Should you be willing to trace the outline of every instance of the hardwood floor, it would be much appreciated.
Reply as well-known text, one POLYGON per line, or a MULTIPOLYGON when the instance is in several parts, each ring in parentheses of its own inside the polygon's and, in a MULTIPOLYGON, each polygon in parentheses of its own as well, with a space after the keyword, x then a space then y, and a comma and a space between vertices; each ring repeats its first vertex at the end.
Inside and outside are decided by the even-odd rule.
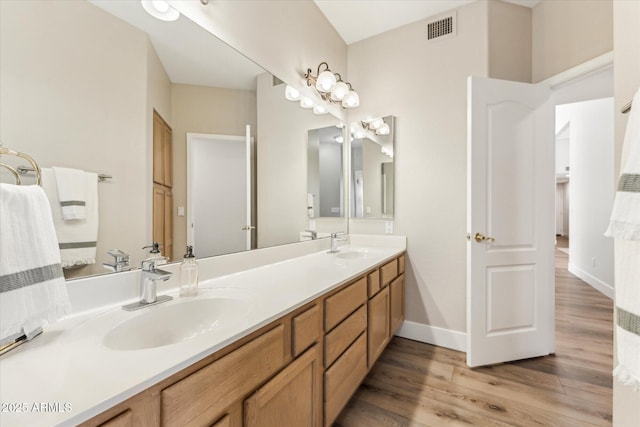
POLYGON ((420 426, 478 425, 483 426, 611 426, 612 412, 612 390, 613 312, 612 301, 567 271, 567 254, 556 250, 556 351, 554 355, 470 370, 466 365, 464 353, 396 337, 391 342, 369 374, 340 415, 333 427, 420 426))

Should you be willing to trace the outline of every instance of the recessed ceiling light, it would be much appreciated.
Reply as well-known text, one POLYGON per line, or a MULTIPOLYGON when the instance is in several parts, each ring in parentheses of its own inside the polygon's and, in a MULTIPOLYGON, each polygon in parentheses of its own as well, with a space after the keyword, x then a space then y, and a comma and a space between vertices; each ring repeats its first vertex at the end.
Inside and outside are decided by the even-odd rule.
POLYGON ((141 0, 141 3, 145 11, 154 17, 160 20, 167 21, 174 21, 179 18, 180 14, 177 10, 170 6, 168 2, 163 0, 141 0))

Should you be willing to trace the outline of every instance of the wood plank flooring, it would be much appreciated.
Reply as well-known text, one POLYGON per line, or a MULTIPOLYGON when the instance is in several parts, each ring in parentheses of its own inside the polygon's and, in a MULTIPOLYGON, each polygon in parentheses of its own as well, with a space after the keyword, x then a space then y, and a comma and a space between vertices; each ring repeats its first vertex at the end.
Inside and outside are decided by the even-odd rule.
MULTIPOLYGON (((464 353, 396 337, 391 342, 371 371, 340 415, 333 427, 421 426, 548 426, 611 426, 612 412, 612 392, 613 310, 612 301, 567 271, 567 254, 556 250, 556 351, 554 355, 470 370, 466 365, 464 353)), ((566 241, 560 240, 559 247, 566 246, 566 241)))

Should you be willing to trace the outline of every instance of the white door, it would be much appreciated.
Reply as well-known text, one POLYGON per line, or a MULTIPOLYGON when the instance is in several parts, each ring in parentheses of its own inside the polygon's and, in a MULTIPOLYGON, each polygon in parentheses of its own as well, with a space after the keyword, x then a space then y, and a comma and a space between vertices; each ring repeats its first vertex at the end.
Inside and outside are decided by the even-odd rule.
POLYGON ((471 367, 546 355, 554 351, 554 208, 555 181, 554 110, 550 89, 543 86, 484 78, 469 77, 468 82, 468 171, 467 316, 467 364, 471 367))
POLYGON ((251 185, 250 138, 245 136, 214 135, 187 133, 187 203, 188 211, 187 222, 188 226, 187 245, 194 245, 194 252, 197 257, 206 257, 251 249, 251 185))

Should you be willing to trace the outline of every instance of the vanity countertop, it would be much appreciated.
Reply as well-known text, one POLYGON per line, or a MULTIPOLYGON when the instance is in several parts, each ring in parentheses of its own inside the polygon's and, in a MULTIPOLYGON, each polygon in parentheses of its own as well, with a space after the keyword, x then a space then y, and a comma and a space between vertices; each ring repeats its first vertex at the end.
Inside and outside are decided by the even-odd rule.
MULTIPOLYGON (((355 278, 364 272, 402 253, 406 248, 406 239, 394 236, 391 245, 384 245, 384 239, 367 239, 367 246, 358 244, 359 250, 367 255, 356 257, 343 257, 323 251, 200 282, 199 298, 235 295, 247 302, 250 308, 242 321, 175 344, 140 350, 112 350, 103 344, 104 336, 120 323, 164 306, 164 304, 131 312, 112 306, 76 315, 46 328, 40 337, 0 357, 0 426, 25 426, 76 425, 127 399, 333 289, 355 278)), ((165 304, 176 304, 182 300, 175 289, 170 293, 177 301, 165 304)))

